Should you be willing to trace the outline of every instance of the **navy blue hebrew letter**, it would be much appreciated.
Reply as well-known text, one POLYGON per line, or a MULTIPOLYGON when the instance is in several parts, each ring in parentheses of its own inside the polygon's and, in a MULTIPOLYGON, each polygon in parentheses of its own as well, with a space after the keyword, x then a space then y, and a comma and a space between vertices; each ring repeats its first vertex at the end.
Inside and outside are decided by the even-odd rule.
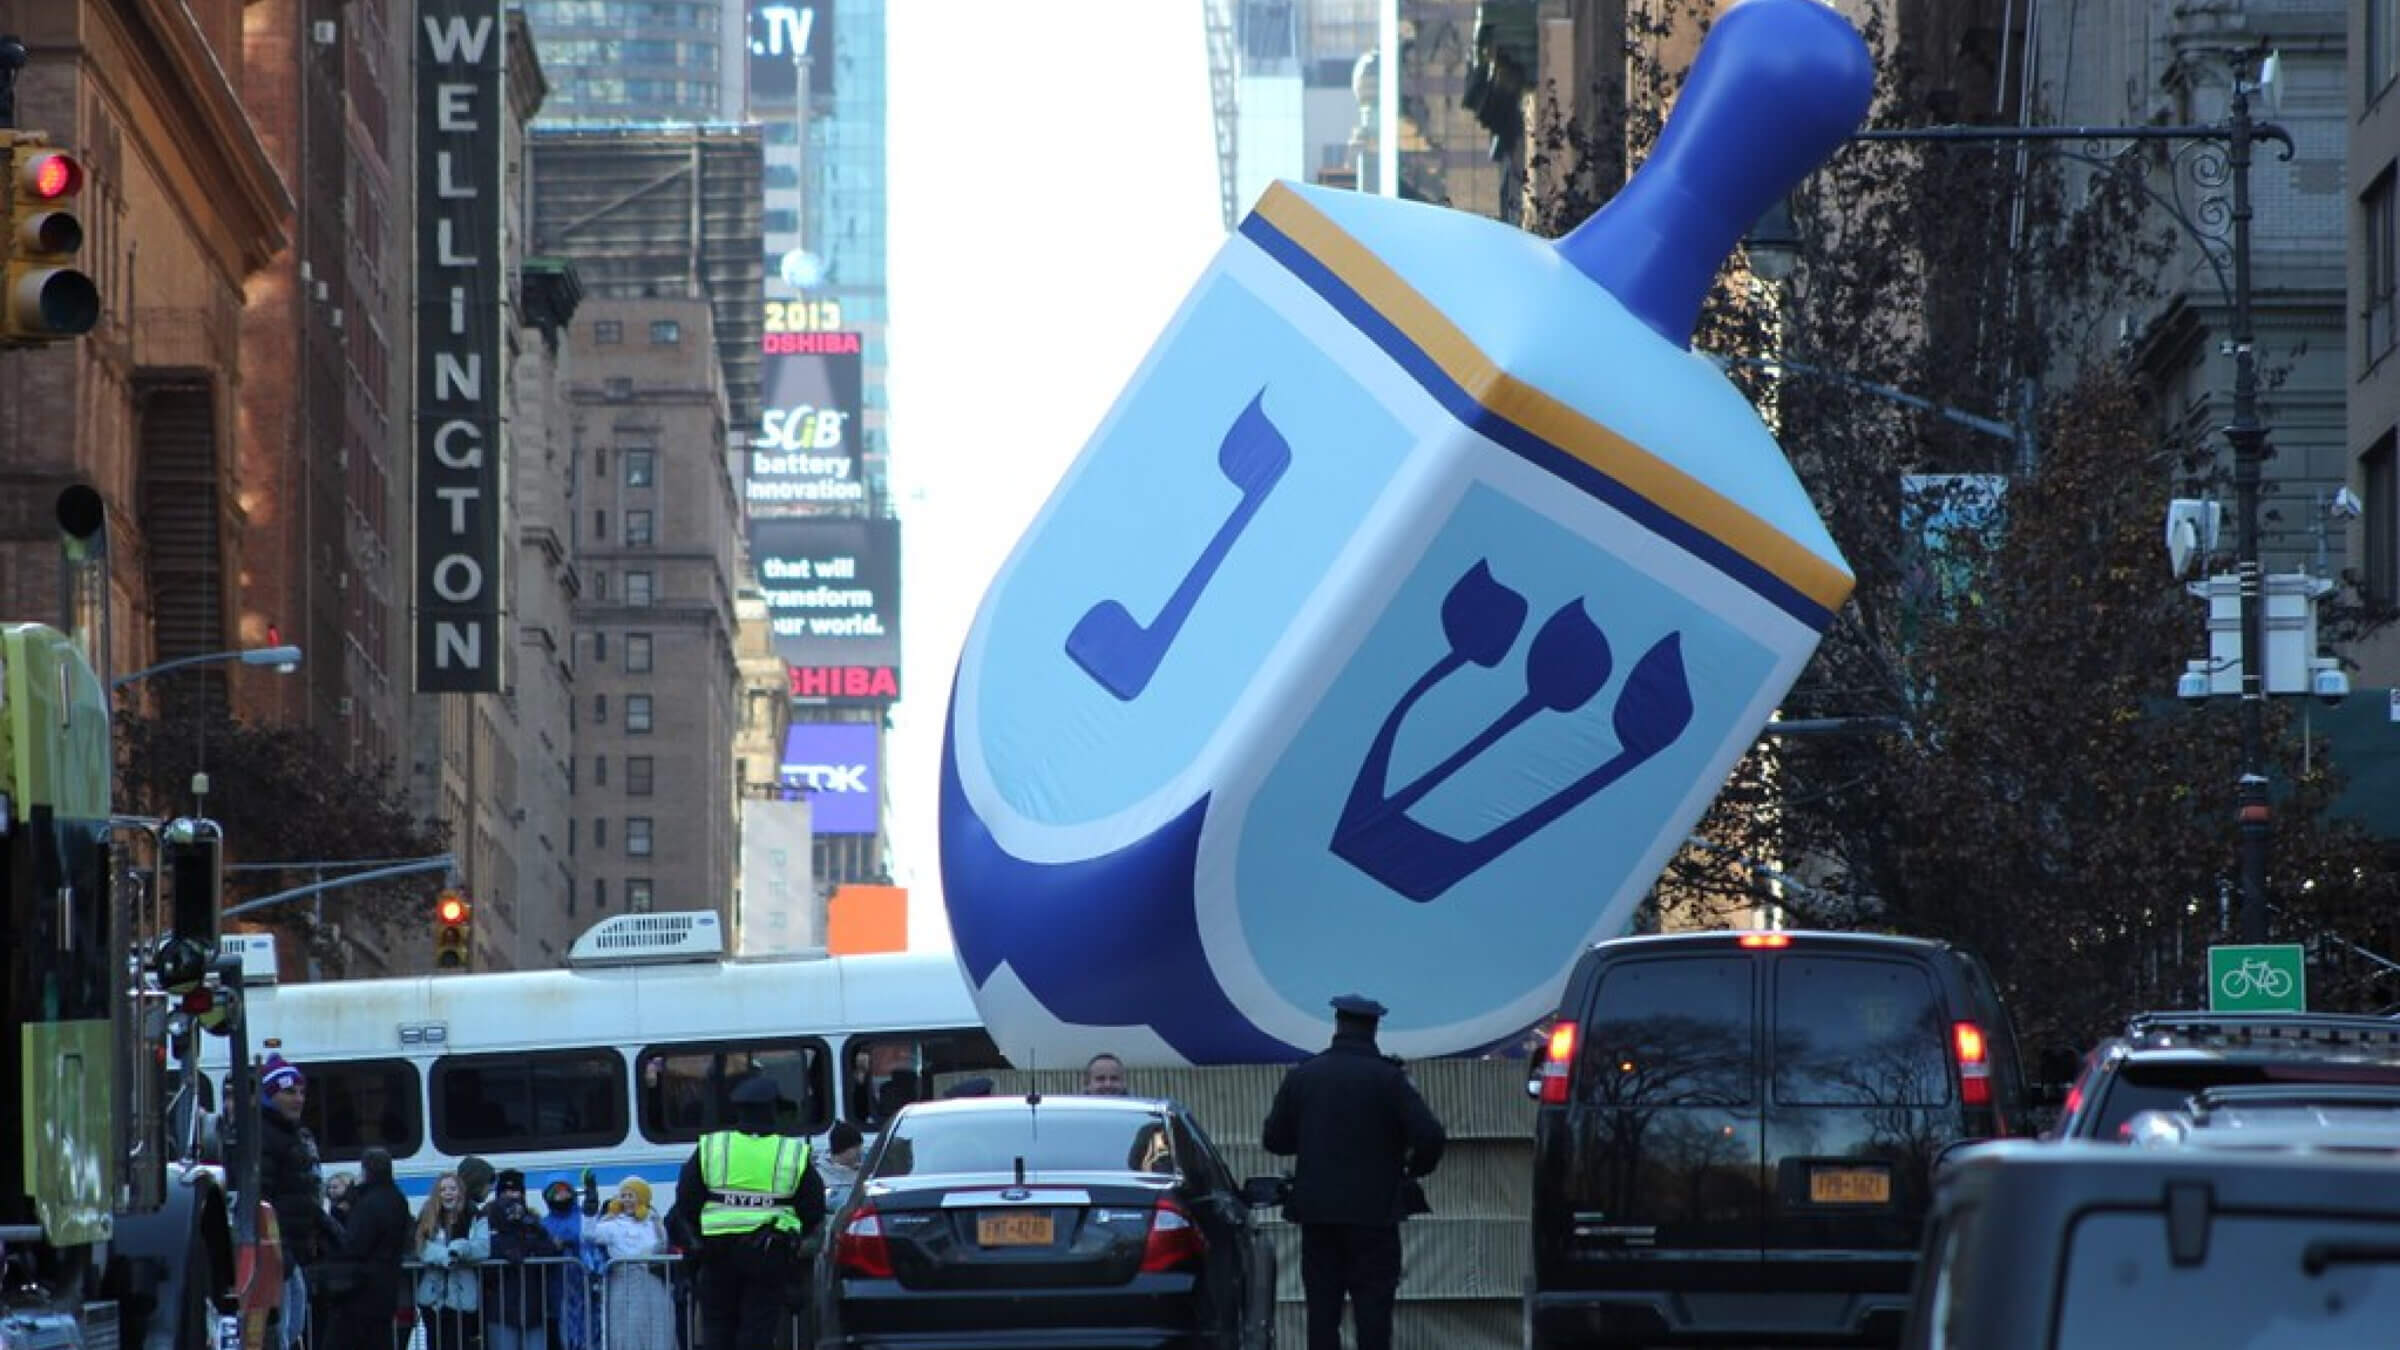
POLYGON ((1081 616, 1066 639, 1065 650, 1072 660, 1119 700, 1129 701, 1141 695, 1192 612, 1198 598, 1292 460, 1290 445, 1264 412, 1262 388, 1225 433, 1218 454, 1218 468, 1239 491, 1241 497, 1176 586, 1156 619, 1145 626, 1116 599, 1102 599, 1081 616))
POLYGON ((1526 654, 1524 695, 1438 764, 1397 789, 1389 783, 1390 759, 1400 727, 1423 695, 1468 664, 1494 668, 1513 648, 1529 612, 1525 597, 1493 578, 1486 561, 1479 560, 1452 585, 1441 608, 1446 650, 1404 693, 1382 724, 1353 782, 1331 842, 1332 852, 1406 898, 1429 902, 1672 745, 1689 725, 1694 709, 1676 632, 1659 640, 1635 663, 1612 709, 1618 753, 1519 816, 1469 841, 1427 827, 1407 814, 1417 802, 1538 713, 1579 710, 1607 686, 1614 658, 1605 636, 1576 599, 1555 610, 1538 630, 1526 654))

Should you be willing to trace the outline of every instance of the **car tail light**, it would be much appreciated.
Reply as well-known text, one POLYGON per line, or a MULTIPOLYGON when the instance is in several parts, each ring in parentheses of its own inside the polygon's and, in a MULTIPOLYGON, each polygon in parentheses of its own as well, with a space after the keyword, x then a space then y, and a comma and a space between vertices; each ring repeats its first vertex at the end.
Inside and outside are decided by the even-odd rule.
POLYGON ((1750 932, 1740 935, 1737 941, 1740 947, 1748 949, 1780 949, 1789 947, 1791 940, 1788 933, 1780 932, 1750 932))
POLYGON ((1991 1102, 1990 1066, 1986 1038, 1981 1028, 1974 1022, 1960 1021, 1953 1025, 1953 1038, 1959 1066, 1961 1101, 1968 1106, 1989 1106, 1991 1102))
POLYGON ((1553 1026, 1547 1039, 1544 1058, 1538 1073, 1538 1102, 1543 1105, 1565 1105, 1569 1099, 1569 1073, 1578 1037, 1578 1025, 1571 1021, 1559 1021, 1553 1026))
POLYGON ((1207 1247, 1205 1238, 1186 1210, 1174 1200, 1161 1198, 1157 1203, 1145 1242, 1140 1268, 1143 1273, 1165 1273, 1204 1259, 1207 1247))
POLYGON ((834 1255, 837 1268, 845 1273, 870 1278, 888 1279, 895 1277, 889 1244, 884 1234, 880 1216, 871 1205, 861 1205, 836 1236, 834 1255))

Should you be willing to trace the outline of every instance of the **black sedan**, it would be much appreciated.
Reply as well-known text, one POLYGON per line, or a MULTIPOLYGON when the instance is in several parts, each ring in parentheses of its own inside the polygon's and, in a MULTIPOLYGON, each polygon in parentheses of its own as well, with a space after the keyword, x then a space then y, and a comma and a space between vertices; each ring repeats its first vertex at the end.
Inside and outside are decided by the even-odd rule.
POLYGON ((1215 1347, 1219 1350, 1270 1350, 1273 1338, 1275 1251, 1251 1218, 1252 1205, 1274 1202, 1281 1180, 1263 1177, 1239 1187, 1190 1113, 1173 1102, 1138 1098, 1033 1095, 912 1103, 894 1118, 863 1163, 861 1180, 833 1220, 817 1269, 816 1305, 823 1347, 1215 1347))

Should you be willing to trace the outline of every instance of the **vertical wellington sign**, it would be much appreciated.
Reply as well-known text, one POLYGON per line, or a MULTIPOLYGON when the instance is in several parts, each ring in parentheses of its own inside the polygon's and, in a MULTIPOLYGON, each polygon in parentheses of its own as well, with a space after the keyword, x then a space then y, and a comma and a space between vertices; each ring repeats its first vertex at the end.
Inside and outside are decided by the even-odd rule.
POLYGON ((498 692, 502 687, 502 454, 500 419, 503 293, 501 166, 505 125, 502 0, 419 0, 416 40, 417 109, 416 330, 416 688, 429 693, 498 692))

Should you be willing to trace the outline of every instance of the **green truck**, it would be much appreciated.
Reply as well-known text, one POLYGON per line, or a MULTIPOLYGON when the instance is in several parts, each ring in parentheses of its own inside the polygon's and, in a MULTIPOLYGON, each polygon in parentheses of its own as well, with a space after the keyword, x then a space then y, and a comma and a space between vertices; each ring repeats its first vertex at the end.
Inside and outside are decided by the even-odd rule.
POLYGON ((110 691, 85 645, 105 630, 105 515, 96 492, 76 486, 59 503, 70 632, 34 622, 0 625, 0 857, 5 859, 5 920, 0 922, 0 1068, 17 1144, 0 1150, 0 1241, 8 1277, 0 1301, 0 1345, 208 1350, 238 1324, 237 1270, 244 1265, 222 1168, 170 1143, 177 1105, 169 1042, 194 1033, 180 1001, 157 982, 155 954, 173 935, 144 930, 152 911, 125 878, 142 851, 139 836, 120 851, 113 813, 110 691))

